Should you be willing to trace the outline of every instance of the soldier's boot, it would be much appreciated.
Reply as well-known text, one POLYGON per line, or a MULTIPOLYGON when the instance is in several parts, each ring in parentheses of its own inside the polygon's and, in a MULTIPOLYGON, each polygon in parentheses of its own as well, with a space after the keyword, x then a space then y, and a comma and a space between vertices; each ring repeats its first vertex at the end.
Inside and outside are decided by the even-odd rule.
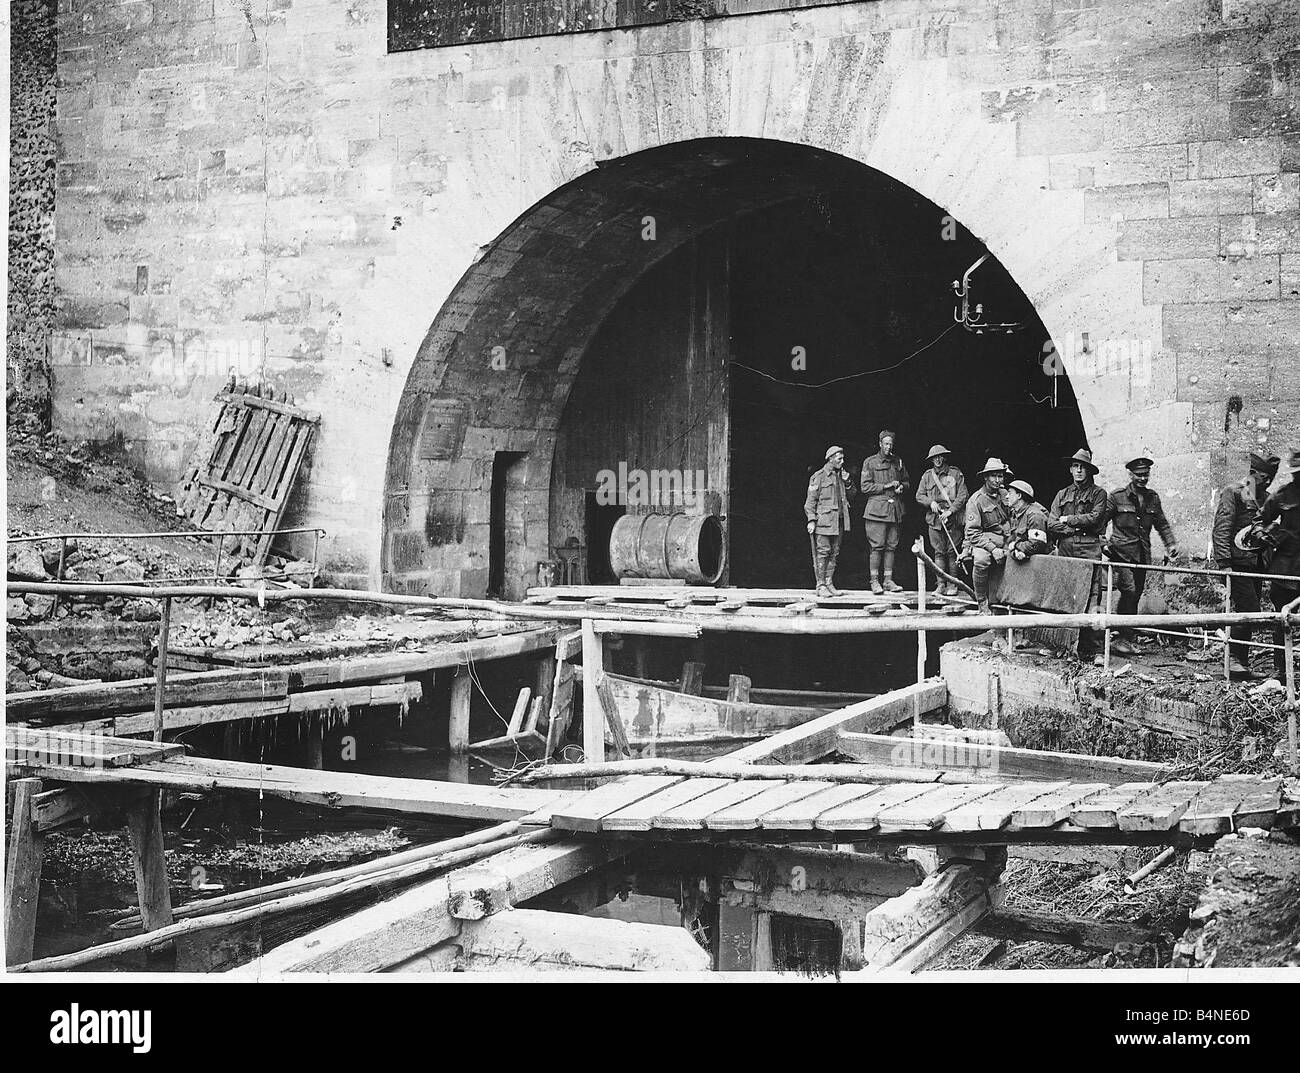
POLYGON ((835 597, 842 596, 843 592, 835 587, 833 579, 835 566, 832 564, 829 568, 826 574, 825 586, 829 596, 835 597))
POLYGON ((816 576, 816 584, 815 593, 818 598, 830 596, 826 580, 828 566, 827 557, 822 551, 817 550, 814 561, 816 576))
POLYGON ((895 592, 903 591, 901 586, 894 581, 892 576, 895 553, 892 551, 885 551, 883 554, 882 573, 882 582, 884 591, 895 592))
POLYGON ((986 560, 982 562, 977 557, 972 568, 973 587, 978 607, 978 612, 982 614, 992 614, 988 588, 988 577, 990 565, 986 560))
POLYGON ((870 551, 869 562, 870 587, 873 594, 883 594, 884 590, 879 579, 880 578, 883 553, 874 549, 870 551))

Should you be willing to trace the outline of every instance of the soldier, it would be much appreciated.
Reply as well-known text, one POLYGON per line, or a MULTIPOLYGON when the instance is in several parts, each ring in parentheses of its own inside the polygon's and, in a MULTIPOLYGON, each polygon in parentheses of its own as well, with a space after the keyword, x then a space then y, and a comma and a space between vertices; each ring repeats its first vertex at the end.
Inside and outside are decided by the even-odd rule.
POLYGON ((864 460, 860 480, 861 490, 868 498, 863 512, 869 551, 869 572, 872 592, 879 594, 885 591, 898 592, 902 588, 893 581, 893 565, 904 513, 904 496, 910 485, 910 479, 903 461, 894 454, 895 434, 887 429, 879 433, 880 451, 864 460))
POLYGON ((1034 555, 1050 551, 1047 532, 1048 516, 1047 508, 1034 500, 1034 491, 1031 485, 1023 480, 1013 480, 1007 487, 1005 498, 1010 514, 1010 532, 1009 545, 1012 558, 1022 562, 1034 555))
MULTIPOLYGON (((1164 512, 1159 494, 1148 488, 1153 459, 1138 456, 1125 464, 1131 476, 1129 484, 1110 493, 1107 507, 1111 518, 1111 533, 1107 548, 1111 561, 1144 564, 1151 564, 1151 531, 1154 526, 1164 545, 1168 557, 1175 558, 1179 555, 1178 542, 1164 512)), ((1147 577, 1147 571, 1115 568, 1114 579, 1120 593, 1118 608, 1120 614, 1136 614, 1147 577)), ((1141 651, 1134 646, 1138 636, 1131 628, 1122 628, 1111 647, 1113 652, 1127 655, 1141 651)))
POLYGON ((832 446, 826 450, 824 466, 815 472, 810 479, 804 507, 807 521, 807 531, 814 539, 814 564, 816 576, 816 594, 821 597, 843 595, 832 583, 843 535, 850 530, 849 504, 851 483, 844 467, 845 456, 842 447, 832 446))
POLYGON ((983 479, 983 487, 969 498, 966 509, 963 557, 973 560, 972 577, 979 611, 986 614, 991 613, 989 594, 989 575, 992 564, 1004 561, 1010 529, 1010 515, 1003 499, 1003 484, 1007 470, 999 458, 991 457, 978 475, 983 479))
MULTIPOLYGON (((1100 470, 1094 465, 1090 450, 1080 449, 1067 459, 1073 483, 1055 495, 1049 514, 1048 533, 1056 539, 1058 553, 1062 556, 1090 560, 1100 560, 1102 552, 1101 536, 1107 526, 1107 493, 1095 484, 1094 477, 1100 470)), ((1101 643, 1098 630, 1082 629, 1079 636, 1078 655, 1085 659, 1095 656, 1101 643)), ((1087 610, 1094 613, 1100 609, 1101 587, 1100 572, 1095 567, 1092 571, 1087 610)))
MULTIPOLYGON (((1229 572, 1229 584, 1232 608, 1236 611, 1259 612, 1262 583, 1259 579, 1231 576, 1234 571, 1256 573, 1261 571, 1259 548, 1243 547, 1235 540, 1238 534, 1253 527, 1258 521, 1268 488, 1276 474, 1280 461, 1276 456, 1264 457, 1252 452, 1249 457, 1250 472, 1247 477, 1224 487, 1220 493, 1212 531, 1213 554, 1219 568, 1229 572)), ((1240 680, 1256 677, 1250 666, 1250 651, 1247 644, 1230 644, 1229 676, 1240 680)), ((1251 641, 1253 630, 1249 625, 1232 626, 1229 632, 1233 642, 1251 641)))
MULTIPOLYGON (((1300 597, 1300 581, 1293 580, 1300 572, 1300 449, 1291 451, 1287 466, 1291 475, 1290 482, 1268 497, 1260 515, 1259 524, 1266 540, 1275 547, 1267 571, 1276 577, 1270 583, 1270 596, 1275 609, 1280 611, 1289 603, 1300 597)), ((1284 648, 1284 630, 1280 622, 1273 630, 1273 676, 1259 687, 1265 692, 1281 692, 1287 680, 1284 648)))
MULTIPOLYGON (((948 448, 936 444, 930 450, 927 458, 931 466, 920 479, 916 496, 917 503, 926 508, 926 520, 935 565, 949 574, 956 574, 958 550, 964 529, 965 506, 968 499, 968 490, 961 470, 948 464, 948 448)), ((936 592, 943 595, 954 595, 958 592, 956 585, 939 577, 936 581, 936 592)))

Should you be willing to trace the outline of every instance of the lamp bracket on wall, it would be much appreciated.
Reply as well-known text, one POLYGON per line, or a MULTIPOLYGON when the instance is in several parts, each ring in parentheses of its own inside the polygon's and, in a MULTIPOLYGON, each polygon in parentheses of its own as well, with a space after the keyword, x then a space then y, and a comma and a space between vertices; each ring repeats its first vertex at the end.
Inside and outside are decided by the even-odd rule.
POLYGON ((954 311, 954 320, 966 330, 976 334, 981 334, 989 332, 1011 334, 1024 328, 1024 324, 1019 322, 988 323, 983 320, 984 312, 982 303, 970 306, 970 282, 972 274, 990 257, 986 252, 972 264, 964 273, 960 282, 953 280, 952 287, 961 304, 954 311))

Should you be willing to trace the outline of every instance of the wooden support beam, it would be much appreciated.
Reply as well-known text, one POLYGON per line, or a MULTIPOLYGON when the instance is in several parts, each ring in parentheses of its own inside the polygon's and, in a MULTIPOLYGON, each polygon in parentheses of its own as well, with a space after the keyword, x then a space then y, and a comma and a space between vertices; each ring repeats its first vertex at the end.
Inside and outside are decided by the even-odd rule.
POLYGON ((449 712, 448 735, 449 748, 454 753, 466 752, 470 742, 470 720, 472 689, 472 680, 466 666, 452 680, 449 712))
POLYGON ((448 877, 450 913, 458 919, 472 920, 517 907, 545 892, 617 859, 621 854, 610 843, 593 841, 568 841, 548 845, 520 847, 503 852, 479 865, 459 870, 448 877))
POLYGON ((603 670, 603 642, 595 630, 593 620, 587 619, 582 622, 583 696, 583 752, 588 761, 598 760, 603 761, 605 757, 604 733, 605 717, 598 689, 599 678, 603 670))
POLYGON ((621 757, 631 758, 631 750, 626 730, 615 699, 609 684, 608 676, 601 672, 597 686, 597 692, 606 723, 609 729, 616 753, 621 757))
POLYGON ((913 719, 915 714, 934 710, 947 703, 947 687, 942 679, 934 679, 895 690, 843 708, 729 754, 726 760, 750 763, 801 763, 817 759, 835 750, 842 731, 881 733, 913 719))
POLYGON ((1001 899, 982 870, 966 865, 952 865, 942 871, 926 877, 920 885, 884 902, 868 913, 863 920, 863 957, 870 970, 877 971, 884 968, 913 969, 934 956, 1001 899))
POLYGON ((670 622, 623 620, 594 620, 593 627, 597 633, 641 637, 651 636, 681 638, 699 638, 703 631, 698 625, 686 622, 670 622))
POLYGON ((1155 939, 1155 930, 1123 922, 1103 921, 1035 911, 999 908, 990 912, 972 926, 972 930, 986 936, 1023 942, 1036 941, 1069 945, 1089 950, 1112 951, 1118 943, 1142 944, 1155 939))
POLYGON ((12 820, 7 848, 4 907, 5 919, 6 965, 12 965, 32 960, 43 855, 43 837, 38 833, 33 817, 33 801, 41 791, 41 779, 26 778, 13 781, 10 787, 12 795, 12 820))
POLYGON ((170 925, 173 921, 160 812, 162 791, 152 790, 127 809, 128 835, 131 843, 138 899, 144 931, 152 931, 170 925))
POLYGON ((711 959, 684 928, 636 923, 536 910, 518 910, 463 923, 459 939, 466 971, 516 971, 529 968, 560 968, 628 971, 705 972, 711 968, 711 959))

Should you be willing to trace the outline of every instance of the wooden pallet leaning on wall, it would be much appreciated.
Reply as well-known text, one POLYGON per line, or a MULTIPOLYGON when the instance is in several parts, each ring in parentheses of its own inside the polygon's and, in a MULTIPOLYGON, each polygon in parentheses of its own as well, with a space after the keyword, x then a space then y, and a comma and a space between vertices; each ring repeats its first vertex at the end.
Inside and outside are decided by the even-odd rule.
POLYGON ((199 528, 207 531, 238 530, 259 531, 259 536, 228 538, 222 549, 227 574, 240 565, 263 566, 269 554, 273 532, 280 524, 290 494, 319 421, 319 414, 296 408, 283 391, 276 392, 267 385, 252 387, 231 381, 216 397, 217 410, 196 447, 192 462, 177 489, 178 508, 199 528))

